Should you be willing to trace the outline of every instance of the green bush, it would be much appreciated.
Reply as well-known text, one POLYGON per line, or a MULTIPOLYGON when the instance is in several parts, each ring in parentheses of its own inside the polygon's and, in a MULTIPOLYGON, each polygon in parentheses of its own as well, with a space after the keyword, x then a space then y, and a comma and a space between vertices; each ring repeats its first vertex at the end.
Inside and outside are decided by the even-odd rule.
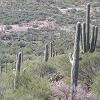
POLYGON ((51 95, 49 88, 48 81, 46 79, 34 74, 34 76, 31 72, 23 71, 18 78, 17 85, 18 87, 15 91, 14 88, 14 75, 10 73, 4 74, 3 73, 1 78, 0 76, 0 100, 51 100, 50 97, 51 99, 50 93, 51 95))
POLYGON ((50 93, 48 83, 45 79, 41 78, 38 76, 33 76, 28 73, 23 73, 19 78, 17 85, 18 83, 18 90, 17 88, 14 92, 12 89, 7 91, 6 90, 5 96, 5 100, 9 100, 8 99, 11 98, 10 100, 34 100, 32 99, 37 100, 49 100, 50 96, 50 93))
POLYGON ((99 73, 95 79, 94 82, 91 87, 92 87, 92 90, 94 94, 94 100, 100 100, 100 71, 99 73))
POLYGON ((89 84, 93 83, 95 77, 97 72, 100 71, 100 66, 99 68, 100 63, 100 59, 99 56, 100 56, 99 52, 95 52, 93 53, 89 53, 81 55, 80 65, 79 72, 79 79, 83 80, 88 84, 89 82, 89 84))
POLYGON ((5 30, 9 30, 12 29, 12 26, 8 25, 6 25, 5 30))

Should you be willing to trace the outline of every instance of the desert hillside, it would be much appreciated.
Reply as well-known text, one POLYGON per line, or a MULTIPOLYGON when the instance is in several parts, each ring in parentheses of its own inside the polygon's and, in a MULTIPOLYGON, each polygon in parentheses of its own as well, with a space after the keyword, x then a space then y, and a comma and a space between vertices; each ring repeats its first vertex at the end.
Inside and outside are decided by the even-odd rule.
POLYGON ((0 0, 0 100, 100 100, 100 90, 99 86, 100 82, 100 39, 99 31, 100 23, 100 0, 0 0))

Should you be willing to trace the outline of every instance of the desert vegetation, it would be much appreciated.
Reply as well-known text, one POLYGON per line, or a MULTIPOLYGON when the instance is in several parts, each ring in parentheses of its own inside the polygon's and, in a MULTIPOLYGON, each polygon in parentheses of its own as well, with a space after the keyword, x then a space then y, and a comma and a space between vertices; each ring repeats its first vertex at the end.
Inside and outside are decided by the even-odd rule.
POLYGON ((99 33, 100 21, 100 0, 0 0, 0 100, 99 100, 100 98, 99 93, 100 95, 100 90, 99 86, 100 82, 100 39, 99 33))

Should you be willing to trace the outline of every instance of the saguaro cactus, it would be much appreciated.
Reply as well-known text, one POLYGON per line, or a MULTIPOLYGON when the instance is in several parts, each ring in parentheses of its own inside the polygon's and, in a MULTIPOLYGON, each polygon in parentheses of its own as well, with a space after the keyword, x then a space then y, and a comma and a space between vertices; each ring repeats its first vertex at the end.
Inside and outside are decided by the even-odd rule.
POLYGON ((85 54, 86 50, 86 23, 84 21, 82 24, 82 37, 83 47, 83 51, 85 54))
POLYGON ((98 26, 95 26, 95 31, 94 42, 94 52, 96 48, 97 39, 98 33, 98 26))
POLYGON ((81 24, 79 21, 76 26, 76 32, 75 37, 74 48, 73 55, 70 55, 70 61, 72 65, 71 72, 71 100, 76 100, 75 97, 76 93, 76 89, 78 77, 78 73, 79 63, 79 45, 81 30, 81 24))
POLYGON ((22 64, 24 59, 23 56, 23 51, 21 55, 22 56, 21 59, 22 64))
POLYGON ((82 31, 82 27, 79 29, 81 30, 80 37, 80 48, 82 52, 83 50, 83 40, 82 31))
POLYGON ((0 62, 0 75, 2 72, 2 59, 0 62))
POLYGON ((50 42, 50 57, 53 57, 53 44, 54 43, 50 42))
POLYGON ((5 63, 5 71, 7 74, 7 60, 5 63))
POLYGON ((22 59, 22 53, 20 52, 19 51, 18 56, 16 62, 16 72, 20 72, 20 68, 22 59))
POLYGON ((95 43, 94 39, 95 27, 93 24, 92 29, 91 35, 90 46, 90 52, 93 52, 94 50, 94 41, 95 43))
POLYGON ((48 55, 49 57, 48 52, 48 44, 46 44, 45 47, 44 56, 44 60, 47 61, 48 61, 48 55))
POLYGON ((90 30, 90 4, 87 4, 86 17, 86 36, 87 46, 87 50, 88 52, 90 47, 89 42, 89 38, 90 32, 89 34, 90 30))
POLYGON ((55 51, 55 56, 57 56, 57 51, 55 51))
POLYGON ((2 66, 0 64, 0 75, 2 72, 2 66))
POLYGON ((16 67, 15 71, 14 75, 15 73, 14 85, 14 89, 18 88, 18 81, 20 73, 20 70, 22 58, 22 54, 23 53, 19 52, 16 57, 16 67))

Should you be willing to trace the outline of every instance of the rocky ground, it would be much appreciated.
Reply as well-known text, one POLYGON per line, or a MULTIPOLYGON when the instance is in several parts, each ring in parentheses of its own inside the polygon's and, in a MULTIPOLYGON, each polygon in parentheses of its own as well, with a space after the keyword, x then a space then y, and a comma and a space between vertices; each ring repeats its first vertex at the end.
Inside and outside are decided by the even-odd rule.
MULTIPOLYGON (((63 78, 65 78, 61 75, 57 75, 55 79, 56 80, 54 80, 50 83, 50 87, 52 94, 52 95, 54 98, 54 100, 58 99, 59 100, 70 100, 70 86, 69 85, 65 83, 63 78)), ((92 100, 93 93, 91 93, 88 89, 88 88, 85 84, 81 84, 79 83, 77 87, 76 100, 92 100)))

